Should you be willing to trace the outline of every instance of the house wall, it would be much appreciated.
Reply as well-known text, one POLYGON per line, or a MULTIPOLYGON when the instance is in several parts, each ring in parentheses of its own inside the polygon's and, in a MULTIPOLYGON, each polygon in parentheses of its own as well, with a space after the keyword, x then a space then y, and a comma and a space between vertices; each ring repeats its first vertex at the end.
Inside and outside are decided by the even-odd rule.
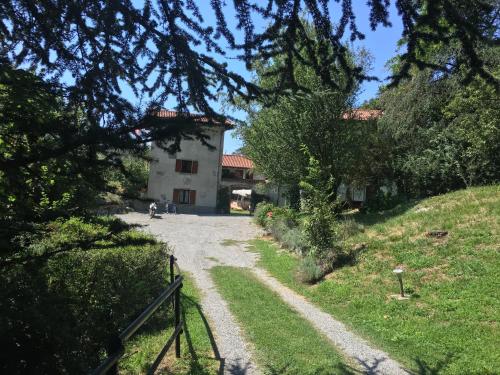
POLYGON ((212 151, 196 140, 182 140, 180 145, 181 151, 171 156, 153 143, 151 152, 153 160, 150 165, 147 197, 161 202, 173 201, 173 193, 174 189, 196 190, 196 200, 194 205, 185 205, 177 204, 178 213, 212 213, 216 212, 217 192, 221 177, 221 166, 223 151, 224 130, 221 126, 216 128, 205 128, 205 133, 210 135, 209 143, 217 148, 212 151), (175 171, 176 159, 198 161, 198 170, 196 174, 181 173, 175 171))

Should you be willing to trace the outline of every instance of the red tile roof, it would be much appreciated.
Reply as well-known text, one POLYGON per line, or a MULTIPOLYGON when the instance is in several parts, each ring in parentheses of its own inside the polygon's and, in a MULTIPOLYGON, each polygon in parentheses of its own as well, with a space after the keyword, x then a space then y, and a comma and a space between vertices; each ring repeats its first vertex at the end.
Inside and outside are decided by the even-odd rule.
POLYGON ((225 167, 237 168, 252 169, 254 168, 254 164, 253 164, 252 160, 240 155, 223 155, 222 166, 225 167))
MULTIPOLYGON (((208 123, 210 122, 209 118, 203 115, 190 113, 180 113, 176 111, 162 109, 155 113, 158 117, 165 118, 188 117, 195 119, 196 122, 203 123, 208 123)), ((228 128, 233 128, 235 124, 231 121, 226 119, 223 124, 228 128)), ((212 120, 211 122, 217 125, 221 123, 216 120, 212 120)))
POLYGON ((377 119, 382 116, 383 112, 383 111, 379 110, 365 109, 354 109, 343 114, 343 119, 365 120, 376 119, 377 119))

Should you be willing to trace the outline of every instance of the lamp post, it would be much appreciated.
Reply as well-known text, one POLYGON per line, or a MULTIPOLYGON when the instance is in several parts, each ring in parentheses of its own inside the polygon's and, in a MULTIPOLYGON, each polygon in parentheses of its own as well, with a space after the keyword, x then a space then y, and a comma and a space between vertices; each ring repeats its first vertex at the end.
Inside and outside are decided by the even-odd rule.
POLYGON ((399 268, 397 268, 393 270, 393 273, 395 273, 398 279, 400 287, 400 293, 401 297, 405 298, 404 293, 404 291, 402 277, 403 270, 399 268))

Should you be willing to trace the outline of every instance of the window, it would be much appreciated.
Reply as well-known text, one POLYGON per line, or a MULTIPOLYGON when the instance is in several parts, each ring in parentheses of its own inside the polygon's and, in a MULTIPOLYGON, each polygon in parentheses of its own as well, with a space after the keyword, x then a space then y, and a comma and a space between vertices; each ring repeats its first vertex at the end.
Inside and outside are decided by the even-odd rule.
POLYGON ((191 173, 192 171, 192 166, 193 162, 191 161, 185 160, 181 160, 181 172, 184 173, 191 173))
POLYGON ((366 187, 358 188, 353 187, 352 190, 352 201, 357 202, 363 202, 365 201, 366 193, 366 187))
POLYGON ((196 161, 186 160, 176 159, 176 163, 175 170, 177 172, 183 173, 196 174, 198 170, 198 162, 196 161))
POLYGON ((189 199, 190 195, 189 193, 191 192, 188 190, 180 190, 179 199, 179 203, 184 204, 188 204, 190 203, 189 199))
POLYGON ((194 205, 196 200, 196 191, 194 190, 178 189, 174 189, 173 196, 173 202, 179 204, 187 204, 194 205))

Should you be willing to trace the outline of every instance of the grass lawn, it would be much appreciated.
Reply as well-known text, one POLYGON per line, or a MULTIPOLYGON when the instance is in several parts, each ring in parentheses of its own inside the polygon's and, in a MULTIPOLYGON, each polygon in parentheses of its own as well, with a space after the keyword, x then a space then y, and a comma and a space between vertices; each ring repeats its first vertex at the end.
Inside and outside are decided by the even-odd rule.
POLYGON ((335 350, 331 344, 306 321, 281 300, 277 295, 265 286, 247 269, 219 266, 212 269, 211 273, 218 288, 224 298, 228 302, 230 309, 240 324, 247 338, 255 346, 257 359, 262 370, 267 374, 295 374, 299 375, 313 374, 317 375, 324 374, 352 374, 350 367, 344 364, 344 360, 335 350))
POLYGON ((367 247, 356 265, 336 270, 317 285, 307 286, 297 281, 295 275, 298 259, 267 241, 255 239, 253 248, 261 254, 260 265, 282 282, 348 325, 354 330, 420 374, 498 374, 500 361, 500 332, 498 326, 500 310, 500 185, 460 191, 424 200, 383 213, 370 215, 359 215, 354 218, 363 228, 348 239, 350 245, 366 243, 367 247), (396 301, 390 296, 398 293, 398 285, 392 270, 397 266, 403 267, 406 292, 412 294, 411 300, 396 301), (449 234, 442 238, 427 237, 426 232, 431 230, 446 230, 449 234))
MULTIPOLYGON (((220 363, 215 357, 212 344, 213 337, 199 305, 200 296, 191 279, 184 273, 184 280, 181 299, 183 318, 185 323, 183 332, 181 336, 181 358, 176 360, 175 355, 174 343, 156 373, 163 374, 174 374, 213 375, 218 374, 220 363)), ((120 373, 131 374, 138 374, 145 373, 160 351, 173 331, 173 313, 171 309, 167 311, 161 311, 150 327, 145 327, 145 331, 134 338, 127 347, 125 357, 120 363, 120 373)))
POLYGON ((231 215, 238 215, 249 216, 250 214, 251 213, 247 210, 239 210, 231 209, 230 212, 231 215))

